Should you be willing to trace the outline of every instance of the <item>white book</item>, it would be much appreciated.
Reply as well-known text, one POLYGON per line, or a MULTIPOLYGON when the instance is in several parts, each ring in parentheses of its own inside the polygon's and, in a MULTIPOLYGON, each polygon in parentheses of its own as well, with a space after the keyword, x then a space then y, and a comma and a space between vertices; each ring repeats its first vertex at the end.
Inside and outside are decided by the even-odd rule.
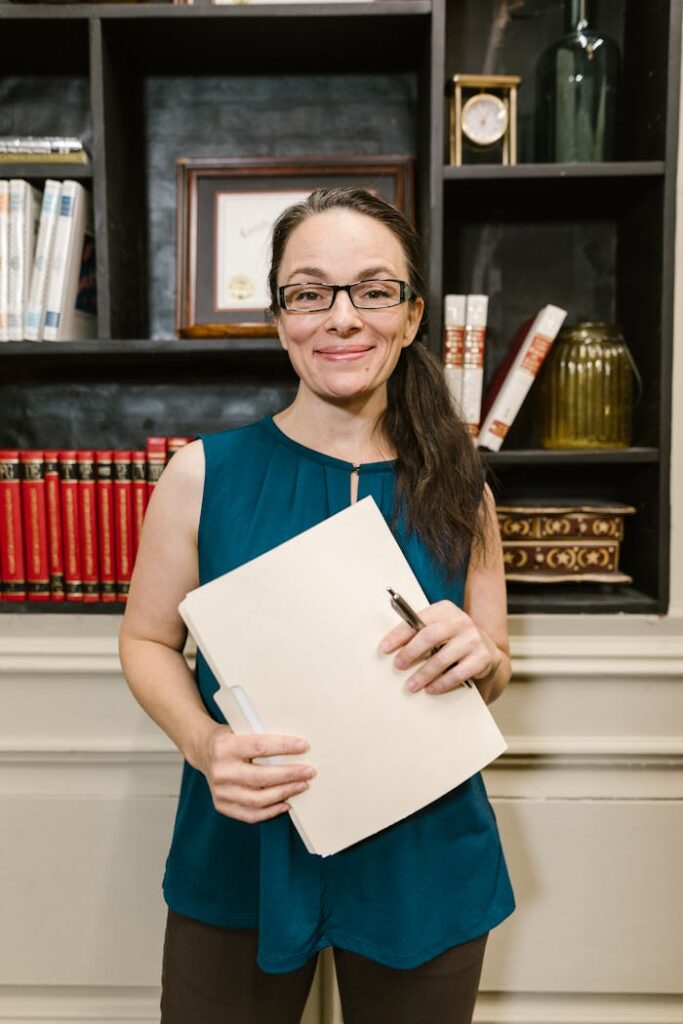
POLYGON ((405 685, 411 671, 395 669, 392 656, 378 651, 380 639, 401 621, 391 606, 387 587, 395 588, 419 613, 429 602, 373 499, 369 496, 283 544, 187 594, 178 609, 221 687, 214 697, 235 734, 261 732, 305 738, 310 748, 305 754, 256 759, 256 763, 311 763, 318 773, 307 790, 292 797, 290 815, 309 853, 331 855, 402 820, 461 784, 501 754, 507 746, 477 688, 471 682, 444 694, 411 693, 405 685))
POLYGON ((41 194, 39 190, 22 179, 10 179, 9 244, 9 284, 8 307, 8 331, 10 340, 23 340, 24 313, 28 297, 28 292, 40 212, 41 194))
POLYGON ((444 299, 444 330, 443 353, 444 375, 451 399, 458 415, 462 416, 462 389, 466 301, 466 295, 447 294, 444 299))
POLYGON ((92 218, 92 196, 78 181, 66 180, 62 186, 50 268, 48 278, 43 337, 45 341, 62 341, 86 339, 96 336, 96 319, 94 307, 94 234, 92 218))
POLYGON ((61 182, 51 179, 46 179, 42 199, 40 218, 27 304, 24 319, 24 336, 27 340, 40 341, 43 336, 43 325, 50 258, 54 239, 61 188, 61 182))
POLYGON ((498 451, 524 400, 545 358, 567 315, 567 311, 548 303, 533 320, 523 325, 513 340, 509 350, 487 392, 484 408, 484 416, 477 442, 478 446, 498 451))
POLYGON ((9 341, 8 318, 9 270, 9 181, 5 179, 0 179, 0 342, 9 341))
POLYGON ((488 296, 484 295, 471 294, 467 296, 465 322, 462 386, 462 411, 464 422, 471 436, 476 437, 479 430, 484 370, 484 356, 488 307, 488 296))

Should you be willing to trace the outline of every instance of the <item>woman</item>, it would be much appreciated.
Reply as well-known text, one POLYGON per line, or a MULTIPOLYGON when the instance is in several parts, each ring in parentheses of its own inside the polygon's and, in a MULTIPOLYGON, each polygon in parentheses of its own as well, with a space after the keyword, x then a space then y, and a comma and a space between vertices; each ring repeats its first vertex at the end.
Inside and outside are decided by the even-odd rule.
POLYGON ((298 393, 289 407, 250 426, 205 436, 176 454, 161 478, 149 507, 121 633, 122 665, 136 699, 184 753, 185 763, 177 819, 163 887, 169 909, 164 950, 162 1024, 235 1022, 297 1024, 304 1006, 320 948, 333 946, 345 1023, 463 1024, 471 1020, 487 933, 513 910, 513 899, 491 808, 479 775, 401 822, 324 860, 307 852, 286 812, 295 793, 315 784, 314 764, 254 765, 253 757, 306 752, 305 736, 234 736, 212 699, 218 684, 200 655, 194 681, 181 653, 187 635, 176 608, 187 591, 261 554, 368 494, 374 496, 430 601, 418 633, 401 622, 377 644, 405 673, 414 690, 425 688, 434 698, 473 677, 487 702, 499 696, 510 676, 502 553, 492 494, 483 481, 481 458, 451 407, 439 364, 416 339, 424 309, 418 241, 410 224, 390 205, 362 190, 322 189, 283 213, 274 228, 270 290, 279 337, 299 378, 298 393))

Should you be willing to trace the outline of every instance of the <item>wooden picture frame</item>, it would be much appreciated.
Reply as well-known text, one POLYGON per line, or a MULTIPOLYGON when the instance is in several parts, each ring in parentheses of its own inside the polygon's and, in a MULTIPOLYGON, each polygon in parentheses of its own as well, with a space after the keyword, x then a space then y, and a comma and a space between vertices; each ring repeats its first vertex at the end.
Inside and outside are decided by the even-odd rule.
POLYGON ((400 209, 409 219, 414 220, 414 170, 411 156, 389 156, 285 158, 181 158, 177 164, 177 247, 176 330, 180 337, 265 336, 277 334, 268 314, 267 275, 272 224, 285 207, 304 198, 318 186, 354 186, 372 190, 400 209))

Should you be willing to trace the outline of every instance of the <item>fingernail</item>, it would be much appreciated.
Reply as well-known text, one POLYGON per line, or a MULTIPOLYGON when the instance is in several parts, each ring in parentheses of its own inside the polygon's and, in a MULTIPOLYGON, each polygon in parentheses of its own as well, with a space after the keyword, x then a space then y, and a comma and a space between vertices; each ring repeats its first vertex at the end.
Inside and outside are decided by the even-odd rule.
POLYGON ((295 741, 293 745, 293 752, 305 752, 308 748, 308 744, 304 741, 295 741))
POLYGON ((379 645, 379 648, 378 648, 381 653, 386 653, 389 649, 389 643, 383 640, 379 645))
POLYGON ((408 684, 409 691, 415 692, 419 687, 419 683, 415 681, 413 681, 408 684))

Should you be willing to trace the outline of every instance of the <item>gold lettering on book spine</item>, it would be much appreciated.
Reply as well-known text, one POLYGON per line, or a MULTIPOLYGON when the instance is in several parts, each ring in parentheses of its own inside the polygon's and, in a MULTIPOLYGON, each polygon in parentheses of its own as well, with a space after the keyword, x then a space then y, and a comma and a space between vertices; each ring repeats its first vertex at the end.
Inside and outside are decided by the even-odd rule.
POLYGON ((85 540, 84 547, 84 575, 91 576, 96 574, 96 569, 93 544, 93 532, 94 526, 92 494, 89 488, 83 492, 83 531, 85 540))
POLYGON ((76 574, 77 570, 76 553, 76 530, 74 493, 72 488, 66 487, 64 496, 65 500, 66 552, 68 572, 72 579, 70 582, 76 582, 73 578, 76 574))
POLYGON ((40 524, 38 495, 35 489, 30 489, 29 494, 29 520, 31 528, 31 555, 32 575, 36 576, 40 571, 41 567, 40 552, 40 534, 39 536, 40 524))
POLYGON ((46 497, 47 513, 49 525, 50 558, 52 567, 56 569, 60 561, 60 549, 59 526, 57 515, 58 487, 58 478, 52 473, 46 476, 46 497))
POLYGON ((4 511, 6 530, 6 554, 8 570, 10 576, 14 576, 17 570, 16 561, 16 555, 14 529, 14 505, 12 492, 8 489, 4 490, 4 511))
POLYGON ((113 567, 111 537, 109 525, 111 513, 111 502, 110 487, 101 488, 99 496, 100 500, 100 506, 105 526, 102 532, 102 566, 104 575, 113 575, 114 571, 113 567))
POLYGON ((127 576, 129 572, 130 560, 127 525, 127 510, 126 491, 120 487, 118 497, 118 518, 120 529, 120 551, 122 575, 127 576))

